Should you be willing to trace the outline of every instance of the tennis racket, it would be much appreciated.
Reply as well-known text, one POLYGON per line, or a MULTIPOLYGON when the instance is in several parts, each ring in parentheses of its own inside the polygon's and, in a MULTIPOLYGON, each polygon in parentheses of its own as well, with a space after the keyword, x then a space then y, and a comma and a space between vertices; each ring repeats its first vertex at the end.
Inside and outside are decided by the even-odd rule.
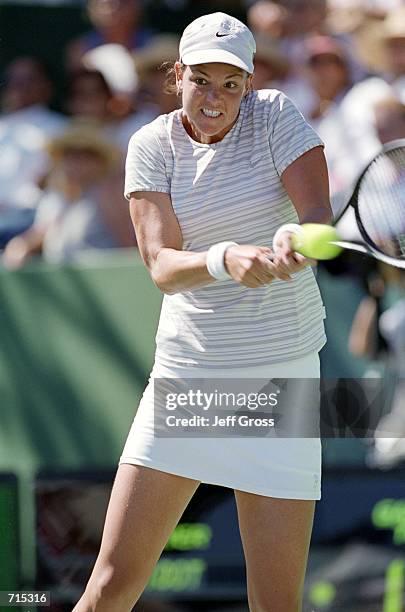
POLYGON ((341 240, 334 240, 330 242, 343 248, 368 254, 383 262, 399 268, 405 268, 405 139, 388 142, 366 167, 359 177, 349 200, 334 225, 340 220, 349 207, 354 209, 355 219, 362 241, 356 242, 341 240))

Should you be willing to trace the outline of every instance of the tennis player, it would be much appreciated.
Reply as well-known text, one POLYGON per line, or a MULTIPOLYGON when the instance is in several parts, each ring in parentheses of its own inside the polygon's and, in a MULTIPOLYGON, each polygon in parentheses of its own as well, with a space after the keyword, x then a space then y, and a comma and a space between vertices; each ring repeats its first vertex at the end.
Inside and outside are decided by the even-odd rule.
POLYGON ((158 118, 138 131, 131 139, 127 156, 125 189, 142 257, 156 285, 165 294, 159 323, 155 364, 122 454, 109 505, 99 556, 83 595, 73 612, 129 612, 143 591, 167 541, 200 482, 234 488, 246 562, 249 605, 253 612, 299 612, 315 503, 320 496, 321 447, 319 438, 216 437, 165 438, 154 435, 154 381, 161 376, 170 379, 198 378, 265 379, 297 377, 319 379, 319 351, 324 343, 324 310, 314 275, 307 260, 291 251, 290 240, 299 223, 331 221, 327 173, 322 143, 290 101, 277 90, 253 91, 255 41, 247 26, 222 12, 198 17, 184 30, 174 71, 177 89, 182 98, 182 108, 158 118))

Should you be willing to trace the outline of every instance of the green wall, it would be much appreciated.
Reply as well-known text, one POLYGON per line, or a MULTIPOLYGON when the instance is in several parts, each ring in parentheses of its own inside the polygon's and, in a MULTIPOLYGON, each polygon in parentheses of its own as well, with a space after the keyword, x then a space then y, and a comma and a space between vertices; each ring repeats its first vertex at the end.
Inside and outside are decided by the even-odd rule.
POLYGON ((44 265, 34 265, 15 273, 0 272, 0 467, 12 469, 29 465, 31 469, 54 466, 108 465, 116 461, 145 383, 153 359, 155 330, 161 299, 138 257, 132 253, 126 253, 98 263, 57 268, 44 265))

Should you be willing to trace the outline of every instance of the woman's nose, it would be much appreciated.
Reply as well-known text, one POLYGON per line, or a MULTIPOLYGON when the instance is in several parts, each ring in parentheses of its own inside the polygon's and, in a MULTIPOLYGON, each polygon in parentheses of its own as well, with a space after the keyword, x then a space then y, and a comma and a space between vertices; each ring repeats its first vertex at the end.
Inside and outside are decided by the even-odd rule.
POLYGON ((211 102, 216 101, 220 98, 220 94, 217 88, 213 88, 212 86, 207 92, 207 100, 211 102))

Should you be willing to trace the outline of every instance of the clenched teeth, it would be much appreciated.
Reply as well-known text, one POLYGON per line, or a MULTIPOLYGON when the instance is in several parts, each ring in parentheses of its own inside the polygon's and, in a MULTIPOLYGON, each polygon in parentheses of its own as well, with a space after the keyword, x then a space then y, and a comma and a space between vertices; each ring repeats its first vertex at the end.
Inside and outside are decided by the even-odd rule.
POLYGON ((202 109, 203 114, 209 117, 213 117, 213 118, 217 117, 221 114, 220 111, 214 111, 207 109, 203 108, 205 109, 202 109))

